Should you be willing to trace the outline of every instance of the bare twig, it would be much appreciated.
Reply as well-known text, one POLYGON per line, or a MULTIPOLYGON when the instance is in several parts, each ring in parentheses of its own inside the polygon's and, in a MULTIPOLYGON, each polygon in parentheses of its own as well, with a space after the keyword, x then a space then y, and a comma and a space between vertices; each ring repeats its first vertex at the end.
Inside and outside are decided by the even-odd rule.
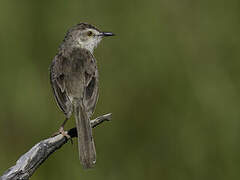
MULTIPOLYGON (((40 165, 54 152, 58 149, 62 147, 68 140, 67 138, 60 134, 59 135, 52 137, 49 138, 41 141, 35 145, 27 152, 18 159, 15 165, 8 169, 0 178, 0 180, 25 180, 29 179, 40 165)), ((92 128, 93 128, 105 121, 109 121, 111 118, 112 114, 110 113, 105 115, 104 115, 97 118, 91 121, 92 128)), ((76 128, 73 128, 68 131, 66 133, 72 137, 70 138, 77 137, 77 132, 76 128)))

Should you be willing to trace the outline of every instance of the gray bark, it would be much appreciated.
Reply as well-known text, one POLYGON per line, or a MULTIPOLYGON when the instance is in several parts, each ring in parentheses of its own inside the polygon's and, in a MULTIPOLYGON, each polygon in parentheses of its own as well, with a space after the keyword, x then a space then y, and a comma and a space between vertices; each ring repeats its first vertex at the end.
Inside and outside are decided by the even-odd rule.
MULTIPOLYGON (((6 171, 4 173, 0 178, 0 180, 28 180, 33 174, 40 165, 53 153, 58 149, 62 147, 69 139, 68 139, 61 134, 58 135, 41 141, 35 145, 27 152, 20 157, 17 161, 15 165, 10 168, 6 171)), ((93 128, 105 121, 109 121, 111 118, 112 114, 110 113, 105 115, 104 115, 97 118, 91 121, 91 124, 92 128, 93 128)), ((72 138, 77 137, 77 132, 76 128, 73 128, 66 132, 72 138)))

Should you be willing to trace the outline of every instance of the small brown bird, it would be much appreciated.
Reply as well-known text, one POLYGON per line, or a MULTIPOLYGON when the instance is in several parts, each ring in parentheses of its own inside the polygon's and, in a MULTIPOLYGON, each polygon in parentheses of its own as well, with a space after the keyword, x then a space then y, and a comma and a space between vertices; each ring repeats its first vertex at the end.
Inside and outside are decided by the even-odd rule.
POLYGON ((74 111, 78 136, 78 140, 79 158, 84 168, 92 168, 96 162, 96 154, 94 142, 92 135, 92 129, 90 123, 90 118, 94 112, 98 97, 98 72, 96 59, 94 58, 93 53, 94 49, 102 39, 103 37, 115 35, 109 32, 103 32, 92 25, 85 23, 81 23, 69 29, 62 43, 59 48, 57 55, 53 59, 50 70, 50 79, 55 98, 58 105, 65 115, 66 118, 59 130, 64 136, 68 136, 63 129, 66 122, 71 116, 74 111))

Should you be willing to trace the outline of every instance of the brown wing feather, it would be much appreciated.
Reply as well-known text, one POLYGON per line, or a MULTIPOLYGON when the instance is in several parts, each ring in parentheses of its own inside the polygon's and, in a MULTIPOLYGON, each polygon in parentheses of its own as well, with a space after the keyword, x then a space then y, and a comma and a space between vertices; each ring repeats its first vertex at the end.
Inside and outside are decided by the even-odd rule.
POLYGON ((67 118, 69 118, 71 115, 73 110, 71 102, 67 94, 65 87, 64 78, 64 74, 61 73, 60 75, 58 70, 57 72, 55 68, 59 68, 60 66, 57 67, 55 63, 62 64, 58 62, 60 60, 55 58, 53 62, 50 68, 50 80, 51 84, 54 94, 55 99, 59 108, 63 111, 67 118))

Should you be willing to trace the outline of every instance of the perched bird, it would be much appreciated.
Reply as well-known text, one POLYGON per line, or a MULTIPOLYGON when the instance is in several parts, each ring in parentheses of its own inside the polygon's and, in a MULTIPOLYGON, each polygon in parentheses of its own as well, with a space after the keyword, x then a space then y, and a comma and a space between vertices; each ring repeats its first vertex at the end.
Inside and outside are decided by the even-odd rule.
POLYGON ((64 125, 74 112, 75 116, 76 124, 78 135, 78 145, 80 161, 84 168, 92 168, 96 162, 96 154, 94 142, 92 135, 92 129, 90 123, 90 118, 94 112, 98 97, 98 87, 99 77, 96 59, 94 58, 93 53, 94 49, 103 38, 107 36, 113 36, 114 34, 110 32, 103 32, 90 24, 84 23, 80 23, 69 29, 64 39, 59 48, 58 52, 54 58, 50 68, 50 80, 56 101, 59 107, 63 112, 66 117, 58 132, 68 137, 68 136, 64 131, 64 125))

